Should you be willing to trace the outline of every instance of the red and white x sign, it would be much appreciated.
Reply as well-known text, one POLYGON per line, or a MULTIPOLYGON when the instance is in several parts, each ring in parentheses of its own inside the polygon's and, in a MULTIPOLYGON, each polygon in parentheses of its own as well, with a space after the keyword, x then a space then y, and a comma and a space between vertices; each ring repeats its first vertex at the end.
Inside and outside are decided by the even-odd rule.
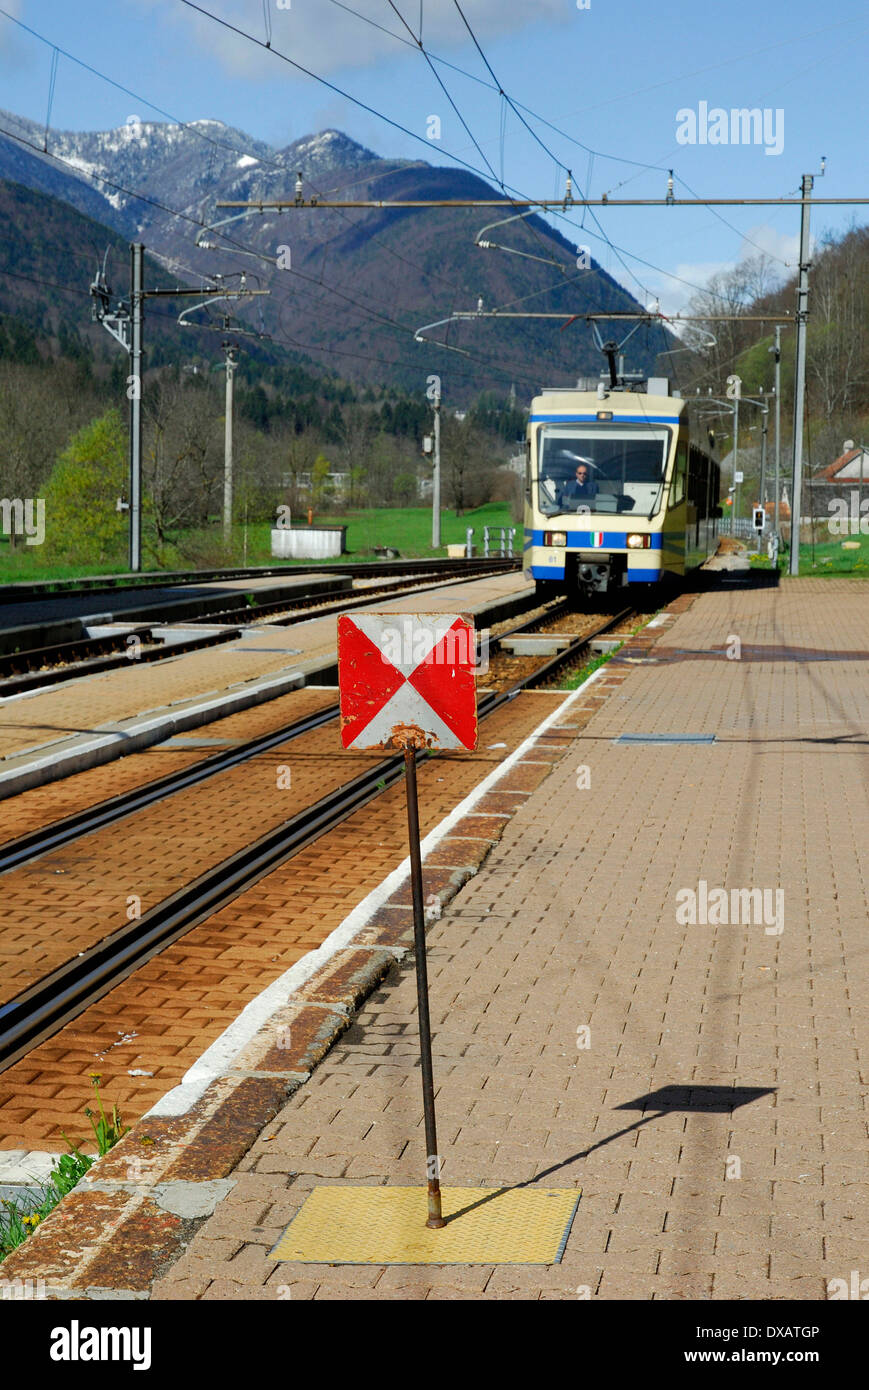
POLYGON ((394 748, 471 749, 476 748, 475 634, 472 620, 457 614, 368 613, 338 617, 338 655, 342 740, 344 747, 362 750, 394 748))

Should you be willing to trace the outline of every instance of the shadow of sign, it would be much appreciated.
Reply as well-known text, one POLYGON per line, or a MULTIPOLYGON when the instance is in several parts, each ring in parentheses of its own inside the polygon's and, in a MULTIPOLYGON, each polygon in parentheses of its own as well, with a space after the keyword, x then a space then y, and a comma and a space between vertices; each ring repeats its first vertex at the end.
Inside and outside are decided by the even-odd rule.
POLYGON ((690 1112, 702 1111, 720 1113, 727 1113, 767 1095, 775 1094, 776 1087, 735 1087, 708 1085, 678 1085, 672 1084, 615 1107, 618 1110, 651 1110, 661 1115, 675 1111, 690 1112))
POLYGON ((468 1207, 454 1213, 448 1220, 454 1220, 510 1191, 536 1184, 614 1141, 669 1113, 713 1113, 726 1114, 776 1092, 777 1087, 737 1087, 710 1085, 687 1085, 669 1084, 613 1108, 617 1110, 643 1111, 642 1118, 544 1170, 525 1182, 502 1188, 496 1189, 468 1207))

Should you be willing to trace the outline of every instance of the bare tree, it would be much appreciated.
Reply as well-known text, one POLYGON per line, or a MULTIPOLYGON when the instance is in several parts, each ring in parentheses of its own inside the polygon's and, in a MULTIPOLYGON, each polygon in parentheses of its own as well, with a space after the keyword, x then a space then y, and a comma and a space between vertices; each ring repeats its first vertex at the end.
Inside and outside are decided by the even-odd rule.
POLYGON ((703 290, 692 297, 688 307, 689 314, 700 318, 701 322, 687 326, 684 336, 686 345, 694 349, 697 355, 696 363, 692 360, 692 385, 704 383, 720 389, 727 375, 734 371, 736 360, 758 337, 758 324, 739 322, 741 318, 750 314, 758 301, 769 297, 776 288, 777 279, 772 258, 764 253, 742 260, 730 270, 712 276, 703 290))
POLYGON ((817 256, 812 276, 807 357, 807 373, 814 409, 827 421, 853 414, 859 401, 865 401, 869 372, 869 332, 865 321, 869 304, 869 229, 854 230, 839 243, 827 238, 822 255, 817 256))
POLYGON ((146 424, 143 479, 148 505, 147 509, 159 547, 164 546, 172 529, 203 524, 207 519, 210 507, 216 503, 219 481, 222 475, 221 423, 216 413, 217 399, 214 392, 166 374, 148 385, 143 397, 143 413, 146 424))

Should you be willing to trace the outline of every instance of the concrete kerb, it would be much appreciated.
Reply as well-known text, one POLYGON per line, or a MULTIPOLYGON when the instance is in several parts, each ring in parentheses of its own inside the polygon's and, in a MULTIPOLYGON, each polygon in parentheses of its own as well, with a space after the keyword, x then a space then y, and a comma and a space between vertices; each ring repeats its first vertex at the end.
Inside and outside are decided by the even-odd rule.
MULTIPOLYGON (((154 1282, 178 1260, 195 1233, 234 1184, 230 1174, 261 1133, 355 1019, 360 1007, 413 945, 413 910, 401 899, 410 873, 407 859, 361 902, 328 939, 259 995, 189 1070, 181 1082, 144 1116, 109 1154, 99 1160, 45 1223, 3 1265, 8 1278, 44 1277, 49 1298, 147 1298, 154 1282)), ((526 756, 608 670, 604 665, 571 694, 425 838, 422 844, 430 920, 434 921, 486 859, 511 816, 505 814, 488 834, 462 838, 462 823, 477 804, 519 764, 535 766, 545 779, 555 762, 551 758, 541 763, 526 756), (471 863, 427 869, 427 856, 456 829, 471 863)), ((693 594, 671 604, 639 647, 646 650, 694 600, 693 594)))
POLYGON ((304 674, 296 667, 289 672, 245 682, 221 695, 216 694, 135 717, 106 728, 94 736, 85 735, 46 746, 49 750, 32 759, 27 749, 3 761, 9 765, 0 772, 0 800, 21 792, 106 763, 161 742, 175 735, 279 697, 306 684, 304 674))

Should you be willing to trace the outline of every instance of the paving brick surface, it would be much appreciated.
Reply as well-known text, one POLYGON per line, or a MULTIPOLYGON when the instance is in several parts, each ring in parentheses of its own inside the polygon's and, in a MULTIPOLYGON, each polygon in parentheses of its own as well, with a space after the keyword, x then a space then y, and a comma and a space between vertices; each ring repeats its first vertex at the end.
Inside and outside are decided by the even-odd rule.
MULTIPOLYGON (((804 579, 765 590, 710 593, 674 604, 677 617, 627 645, 606 672, 606 700, 584 719, 543 783, 523 799, 483 867, 430 930, 429 968, 443 1183, 494 1186, 533 1182, 584 1189, 562 1263, 552 1266, 344 1268, 269 1262, 270 1241, 320 1182, 420 1182, 424 1163, 414 977, 410 960, 369 998, 352 1025, 238 1164, 238 1183, 154 1290, 155 1297, 245 1298, 824 1299, 830 1279, 846 1279, 866 1260, 869 959, 866 952, 865 763, 869 613, 866 589, 855 583, 804 579), (715 733, 712 745, 617 745, 612 738, 623 732, 715 733), (709 893, 768 889, 767 899, 737 900, 737 922, 709 912, 709 893), (724 649, 735 635, 748 650, 745 660, 729 660, 724 649)), ((468 817, 452 834, 473 836, 491 816, 468 817)))

